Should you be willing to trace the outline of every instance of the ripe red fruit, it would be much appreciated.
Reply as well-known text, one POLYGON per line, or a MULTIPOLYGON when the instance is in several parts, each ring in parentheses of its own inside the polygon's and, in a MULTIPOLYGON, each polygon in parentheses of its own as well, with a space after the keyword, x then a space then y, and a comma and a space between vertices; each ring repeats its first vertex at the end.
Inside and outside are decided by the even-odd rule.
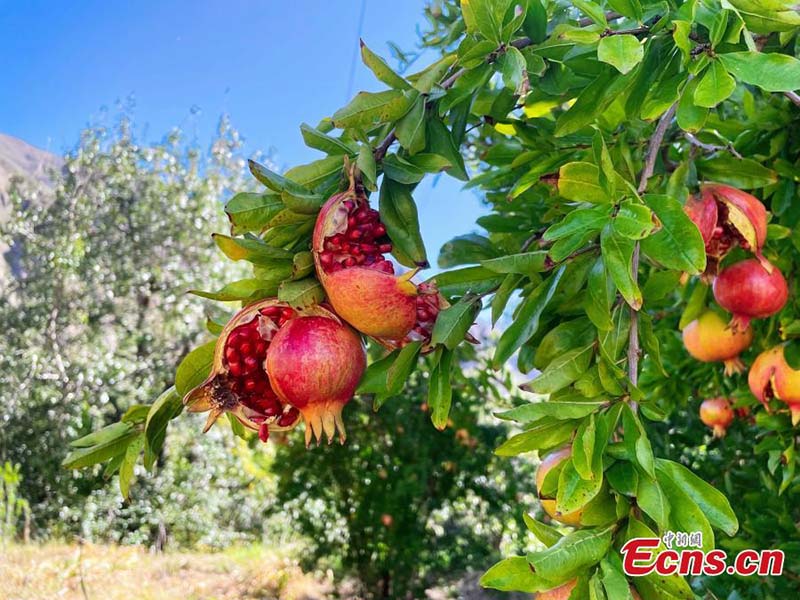
POLYGON ((763 204, 756 197, 732 187, 718 184, 703 185, 700 194, 689 199, 685 207, 686 213, 697 226, 704 240, 709 263, 706 272, 712 275, 716 273, 719 262, 731 249, 738 245, 753 252, 761 263, 766 263, 761 252, 767 236, 767 212, 763 204))
POLYGON ((713 285, 714 297, 719 305, 733 314, 731 325, 734 330, 743 330, 748 328, 751 319, 768 317, 779 312, 785 305, 789 296, 787 283, 780 270, 774 267, 770 271, 755 259, 749 259, 734 264, 724 269, 716 278, 713 285))
POLYGON ((394 521, 392 515, 385 513, 381 515, 381 522, 384 527, 388 528, 392 527, 394 521))
POLYGON ((551 470, 557 467, 571 457, 572 450, 571 446, 566 446, 548 454, 541 462, 537 470, 536 477, 537 492, 540 498, 540 502, 544 511, 553 519, 562 523, 576 527, 581 526, 581 519, 583 515, 583 509, 579 509, 571 513, 566 514, 562 514, 557 511, 557 501, 553 498, 543 497, 541 492, 547 475, 551 470))
MULTIPOLYGON (((273 377, 266 365, 269 351, 281 331, 299 319, 305 320, 313 316, 321 320, 320 327, 327 332, 329 322, 345 330, 357 340, 359 353, 344 357, 357 366, 360 357, 362 366, 358 378, 363 370, 364 351, 359 338, 331 312, 323 307, 316 306, 299 313, 287 305, 273 298, 264 300, 244 308, 234 315, 222 331, 216 343, 211 373, 205 381, 187 394, 183 401, 191 412, 210 412, 203 432, 208 430, 224 412, 234 415, 245 427, 258 432, 261 441, 267 441, 271 431, 286 431, 296 426, 301 417, 300 408, 280 397, 273 377)), ((324 347, 321 351, 312 338, 304 349, 307 356, 317 356, 330 350, 324 347)), ((337 355, 332 354, 325 357, 328 361, 337 355)))
POLYGON ((275 392, 281 400, 299 410, 306 424, 305 437, 307 446, 310 442, 312 433, 319 443, 324 430, 329 442, 338 429, 340 442, 344 442, 346 434, 341 417, 342 408, 351 399, 366 367, 366 354, 360 337, 349 327, 336 318, 330 315, 301 315, 287 322, 275 335, 267 351, 266 360, 266 369, 275 392))
POLYGON ((729 401, 725 398, 721 397, 706 399, 701 403, 699 411, 701 421, 713 430, 714 437, 720 438, 725 436, 727 429, 734 420, 734 412, 729 401))
POLYGON ((577 585, 577 580, 571 580, 565 584, 553 589, 538 593, 536 596, 536 600, 568 600, 572 592, 577 585))
POLYGON ((385 255, 392 251, 392 244, 376 210, 370 208, 368 200, 361 188, 352 183, 349 190, 331 197, 321 209, 314 229, 312 247, 318 276, 335 311, 346 321, 361 332, 374 338, 387 347, 394 348, 413 340, 429 341, 436 317, 446 303, 433 284, 416 285, 411 281, 414 271, 395 277, 393 264, 385 255))
POLYGON ((765 406, 770 399, 774 398, 786 404, 791 412, 793 425, 800 423, 800 370, 793 369, 787 362, 784 355, 784 345, 779 345, 760 354, 751 367, 748 378, 749 386, 752 392, 765 406))
POLYGON ((731 375, 744 370, 744 365, 739 358, 739 354, 751 345, 754 333, 749 328, 743 331, 735 331, 716 313, 712 311, 707 311, 684 328, 682 334, 684 346, 692 357, 703 362, 725 362, 725 375, 731 375))

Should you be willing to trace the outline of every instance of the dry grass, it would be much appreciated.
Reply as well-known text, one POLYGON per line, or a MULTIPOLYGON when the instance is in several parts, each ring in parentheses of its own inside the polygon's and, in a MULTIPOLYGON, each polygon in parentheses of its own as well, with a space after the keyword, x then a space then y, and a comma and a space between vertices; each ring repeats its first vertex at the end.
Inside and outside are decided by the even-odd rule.
POLYGON ((235 600, 323 600, 329 597, 330 587, 303 573, 291 560, 258 548, 240 548, 216 554, 184 553, 151 554, 142 548, 111 546, 48 544, 44 545, 16 545, 0 550, 0 600, 235 600))

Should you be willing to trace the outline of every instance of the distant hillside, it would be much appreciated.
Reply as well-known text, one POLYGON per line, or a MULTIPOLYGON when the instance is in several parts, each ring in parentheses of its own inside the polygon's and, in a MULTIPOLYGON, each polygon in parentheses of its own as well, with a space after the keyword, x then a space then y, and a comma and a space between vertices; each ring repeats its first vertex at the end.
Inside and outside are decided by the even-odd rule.
MULTIPOLYGON (((60 157, 35 147, 17 138, 0 133, 0 222, 4 222, 8 217, 10 209, 7 189, 12 176, 17 175, 41 181, 45 183, 48 181, 48 173, 51 169, 60 167, 62 161, 60 157)), ((9 271, 5 260, 0 260, 0 284, 9 271)), ((5 240, 0 239, 0 256, 6 257, 9 248, 5 240)))

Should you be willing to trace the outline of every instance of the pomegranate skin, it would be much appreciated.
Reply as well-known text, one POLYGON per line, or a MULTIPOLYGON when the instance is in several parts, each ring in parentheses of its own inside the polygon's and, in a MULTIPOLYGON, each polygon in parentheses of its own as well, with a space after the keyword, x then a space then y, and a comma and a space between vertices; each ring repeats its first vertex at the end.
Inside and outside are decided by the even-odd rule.
POLYGON ((324 431, 330 443, 337 429, 342 444, 346 436, 341 416, 342 407, 351 399, 366 367, 366 353, 360 338, 351 328, 335 319, 322 316, 300 316, 286 323, 275 335, 267 351, 265 364, 273 389, 280 399, 298 409, 306 422, 306 445, 310 444, 312 433, 319 443, 324 431))
POLYGON ((728 219, 739 232, 743 239, 742 247, 750 250, 760 257, 761 249, 766 242, 767 236, 767 227, 768 215, 765 207, 759 199, 746 192, 730 186, 718 184, 710 184, 703 187, 703 191, 711 193, 715 198, 727 205, 728 211, 728 219), (737 211, 747 220, 745 222, 737 215, 737 211))
POLYGON ((701 421, 707 426, 712 428, 714 437, 719 438, 724 437, 728 428, 734 419, 734 412, 729 401, 725 398, 721 397, 707 399, 701 403, 699 412, 701 421))
POLYGON ((710 190, 702 189, 700 195, 690 197, 684 208, 686 213, 698 228, 708 251, 710 242, 711 242, 716 232, 718 217, 718 208, 716 200, 710 190))
POLYGON ((719 305, 733 314, 731 325, 734 329, 747 329, 751 319, 768 317, 777 313, 785 306, 789 295, 787 283, 781 271, 773 266, 771 272, 755 259, 747 259, 725 268, 716 278, 713 285, 714 297, 719 305))
POLYGON ((770 398, 774 398, 786 404, 791 412, 793 426, 800 423, 800 370, 793 369, 787 362, 784 355, 784 346, 780 345, 761 353, 754 362, 749 372, 748 379, 749 386, 754 396, 766 406, 770 398))
POLYGON ((538 593, 536 596, 536 600, 569 600, 570 595, 577 585, 577 580, 571 580, 565 584, 553 589, 538 593))
POLYGON ((739 358, 739 354, 751 345, 753 337, 753 333, 751 329, 736 331, 729 327, 719 315, 712 311, 707 311, 684 328, 682 334, 684 346, 692 357, 702 362, 723 362, 725 366, 725 374, 730 375, 744 370, 744 366, 739 358))
POLYGON ((575 527, 581 526, 581 519, 583 515, 583 510, 579 509, 571 513, 566 514, 562 514, 557 511, 557 503, 556 499, 550 498, 541 498, 541 490, 547 475, 552 469, 557 467, 571 456, 572 450, 570 446, 566 446, 547 455, 541 462, 536 473, 536 481, 537 491, 540 496, 540 502, 544 511, 553 519, 562 523, 575 527))

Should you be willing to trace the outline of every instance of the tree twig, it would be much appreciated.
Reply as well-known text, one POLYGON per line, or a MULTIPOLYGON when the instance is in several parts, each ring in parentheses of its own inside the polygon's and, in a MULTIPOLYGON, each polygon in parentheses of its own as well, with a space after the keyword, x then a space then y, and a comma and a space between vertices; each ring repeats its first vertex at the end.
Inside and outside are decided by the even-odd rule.
POLYGON ((800 106, 800 95, 796 92, 792 91, 788 91, 783 94, 787 97, 787 98, 791 100, 795 105, 800 106))
POLYGON ((743 157, 735 148, 731 142, 726 145, 717 145, 705 143, 698 139, 696 136, 689 132, 685 132, 685 138, 693 145, 708 151, 714 152, 715 151, 722 151, 726 150, 739 159, 743 159, 743 157))
MULTIPOLYGON (((676 113, 677 104, 673 104, 660 119, 650 140, 645 157, 645 161, 638 188, 639 193, 645 193, 650 178, 653 174, 657 157, 667 131, 676 113)), ((638 371, 640 354, 639 337, 639 310, 630 307, 631 321, 627 356, 628 360, 628 375, 632 386, 638 386, 638 371)), ((633 253, 631 271, 634 281, 638 281, 638 275, 640 259, 640 243, 636 242, 633 253)), ((637 405, 632 402, 630 407, 636 411, 637 405)))

